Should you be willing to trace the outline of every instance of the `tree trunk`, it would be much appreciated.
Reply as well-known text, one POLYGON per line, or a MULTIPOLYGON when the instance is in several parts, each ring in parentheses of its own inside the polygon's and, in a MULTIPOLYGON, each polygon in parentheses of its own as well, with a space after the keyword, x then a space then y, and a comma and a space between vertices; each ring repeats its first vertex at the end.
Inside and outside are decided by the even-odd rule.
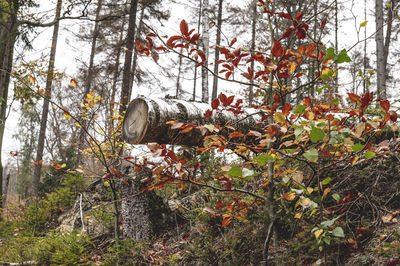
MULTIPOLYGON (((2 16, 7 18, 7 20, 0 28, 0 99, 3 99, 0 103, 0 150, 2 150, 3 139, 5 128, 7 105, 8 92, 10 79, 10 74, 12 70, 13 55, 15 42, 18 34, 17 27, 18 27, 17 20, 17 13, 19 9, 19 5, 15 5, 13 9, 13 13, 5 15, 2 13, 0 13, 2 16)), ((1 196, 2 198, 3 174, 2 157, 0 152, 0 208, 2 208, 2 203, 1 196)))
MULTIPOLYGON (((182 69, 182 57, 183 56, 179 55, 178 67, 178 71, 176 83, 176 93, 175 98, 178 99, 180 95, 182 89, 181 88, 181 81, 180 81, 182 69)), ((183 48, 181 48, 180 53, 182 53, 183 48)))
POLYGON ((131 96, 131 87, 130 85, 132 81, 132 75, 131 68, 133 51, 134 41, 136 26, 136 17, 138 0, 131 0, 130 7, 128 27, 126 41, 125 45, 127 49, 125 53, 125 58, 123 71, 122 84, 120 99, 121 106, 120 107, 120 114, 122 114, 126 109, 131 96))
MULTIPOLYGON (((215 74, 218 74, 218 70, 219 64, 218 66, 217 62, 219 59, 219 51, 218 46, 219 48, 221 40, 222 24, 222 14, 223 0, 219 0, 218 5, 217 27, 216 43, 215 52, 214 66, 214 70, 213 70, 215 74)), ((212 99, 213 100, 217 98, 218 88, 218 77, 214 75, 213 80, 212 99)))
POLYGON ((386 99, 386 75, 385 54, 385 50, 383 31, 384 22, 383 13, 383 0, 375 0, 375 6, 376 14, 375 12, 376 30, 375 40, 376 42, 376 59, 377 67, 376 71, 377 75, 377 94, 378 98, 382 99, 386 99))
MULTIPOLYGON (((197 76, 197 63, 195 63, 194 74, 194 81, 193 88, 192 101, 195 101, 196 99, 196 94, 197 76)), ((199 3, 198 23, 197 33, 198 32, 200 33, 201 20, 202 10, 202 0, 200 0, 199 3)), ((198 50, 199 46, 198 43, 196 47, 198 50)))
POLYGON ((145 185, 139 181, 145 178, 151 177, 152 173, 150 169, 146 168, 141 170, 132 178, 127 178, 128 184, 122 184, 121 191, 122 203, 121 203, 122 225, 123 238, 132 238, 137 241, 148 240, 151 236, 153 231, 151 219, 151 196, 149 191, 143 191, 141 190, 145 185))
MULTIPOLYGON (((86 97, 91 91, 93 75, 94 67, 94 58, 96 50, 97 39, 99 35, 99 22, 100 12, 102 8, 102 4, 103 0, 99 0, 97 4, 96 14, 95 19, 95 23, 93 31, 91 50, 89 62, 88 71, 85 83, 85 90, 83 96, 83 102, 85 102, 86 97)), ((87 127, 87 119, 81 119, 82 127, 79 134, 78 146, 80 149, 84 149, 85 141, 85 130, 83 129, 87 127)), ((78 151, 76 164, 80 166, 82 157, 80 151, 78 151)), ((81 115, 84 116, 85 108, 82 108, 81 115)))
MULTIPOLYGON (((52 44, 50 54, 49 64, 47 77, 43 107, 40 125, 40 129, 38 143, 37 152, 35 161, 40 162, 43 157, 44 144, 46 133, 46 129, 47 121, 49 106, 49 100, 47 100, 51 98, 51 89, 53 78, 54 65, 55 59, 57 42, 59 26, 59 22, 55 22, 52 39, 52 44)), ((41 162, 35 165, 33 178, 32 185, 32 196, 37 198, 40 180, 41 170, 41 162)), ((62 0, 58 0, 56 10, 56 19, 60 19, 62 0)))
POLYGON ((233 124, 242 131, 247 133, 248 129, 254 129, 256 122, 262 118, 262 114, 259 110, 248 108, 240 115, 235 115, 231 112, 226 111, 216 112, 209 118, 205 118, 203 114, 210 108, 210 104, 171 99, 152 99, 136 98, 130 104, 127 110, 123 121, 122 130, 122 136, 125 141, 131 144, 142 144, 154 142, 161 144, 172 144, 194 146, 202 145, 202 138, 199 130, 193 130, 189 133, 183 134, 179 134, 179 130, 170 130, 170 126, 165 123, 172 120, 183 122, 201 124, 219 124, 217 125, 233 124))
MULTIPOLYGON (((256 35, 257 15, 257 1, 253 1, 252 6, 252 30, 251 45, 251 49, 252 57, 255 53, 256 45, 255 47, 256 39, 256 35)), ((253 89, 254 79, 252 78, 250 82, 251 82, 251 84, 249 90, 249 106, 251 106, 253 101, 253 89)), ((254 69, 254 59, 251 63, 250 67, 253 71, 254 69)))
MULTIPOLYGON (((204 63, 204 66, 208 66, 209 46, 209 10, 209 1, 207 0, 203 0, 202 21, 203 26, 202 35, 202 45, 203 51, 206 57, 206 59, 204 63)), ((202 102, 208 103, 209 99, 208 76, 208 70, 204 67, 201 68, 202 78, 202 102)))
MULTIPOLYGON (((130 86, 130 91, 132 91, 133 85, 135 78, 136 71, 137 67, 137 59, 138 55, 135 45, 134 47, 134 53, 132 63, 132 76, 130 86)), ((136 33, 135 39, 136 38, 137 40, 140 33, 140 31, 143 25, 143 20, 144 16, 145 6, 143 3, 142 6, 139 21, 138 30, 136 33)))
MULTIPOLYGON (((368 28, 364 27, 364 38, 363 63, 363 74, 364 78, 366 76, 367 70, 367 29, 368 28)), ((368 83, 366 78, 365 78, 363 80, 363 93, 365 94, 368 89, 368 83)), ((367 0, 364 0, 364 21, 367 21, 367 0)))

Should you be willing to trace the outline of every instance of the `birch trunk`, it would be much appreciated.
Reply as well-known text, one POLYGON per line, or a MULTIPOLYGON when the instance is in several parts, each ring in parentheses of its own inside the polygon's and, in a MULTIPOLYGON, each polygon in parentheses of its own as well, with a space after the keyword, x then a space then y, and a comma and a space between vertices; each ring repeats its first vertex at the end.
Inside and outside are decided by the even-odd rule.
MULTIPOLYGON (((53 75, 55 59, 57 42, 59 26, 59 22, 55 22, 52 39, 52 44, 50 54, 49 64, 47 77, 43 107, 40 125, 40 129, 38 143, 37 152, 35 161, 40 162, 43 157, 44 144, 46 133, 47 120, 49 108, 49 100, 47 100, 51 98, 51 88, 53 79, 53 75)), ((35 165, 33 178, 32 185, 32 197, 38 197, 38 189, 40 180, 41 172, 41 162, 35 165)), ((62 4, 62 0, 58 0, 56 8, 56 19, 60 19, 61 8, 62 4)))
MULTIPOLYGON (((221 40, 222 24, 222 14, 223 0, 219 0, 218 5, 217 27, 216 43, 215 52, 214 66, 214 70, 213 70, 215 74, 218 74, 218 66, 217 62, 219 59, 219 51, 218 46, 219 48, 221 40)), ((215 75, 213 78, 212 101, 213 100, 217 98, 218 88, 218 77, 215 75)))
MULTIPOLYGON (((202 28, 203 26, 202 35, 202 45, 203 51, 206 57, 206 59, 204 63, 204 66, 208 66, 209 46, 209 1, 207 0, 203 0, 202 21, 202 28)), ((203 67, 201 68, 202 82, 202 102, 208 103, 209 99, 208 74, 207 68, 203 67)))
MULTIPOLYGON (((194 80, 192 97, 192 101, 195 101, 196 99, 196 94, 197 76, 197 63, 195 63, 194 74, 194 80)), ((200 32, 201 21, 202 9, 202 0, 200 0, 199 3, 198 23, 197 32, 201 33, 200 32)), ((196 47, 198 50, 199 46, 198 43, 196 47)))
POLYGON ((375 6, 376 14, 375 12, 376 30, 375 40, 376 42, 376 61, 377 67, 376 65, 377 83, 377 96, 382 99, 386 99, 386 76, 385 53, 385 49, 383 31, 384 22, 383 13, 383 0, 375 0, 375 6))
POLYGON ((199 130, 194 130, 185 134, 179 134, 179 130, 170 130, 170 126, 165 123, 172 120, 189 123, 204 124, 216 124, 220 125, 233 124, 242 131, 247 133, 248 129, 254 129, 257 121, 261 121, 262 115, 258 110, 249 108, 245 109, 243 114, 235 115, 231 112, 224 111, 216 112, 209 118, 205 118, 203 114, 210 108, 210 104, 171 99, 160 99, 136 98, 130 104, 127 110, 123 121, 122 130, 122 137, 127 143, 134 144, 142 144, 154 142, 161 144, 172 144, 192 146, 197 146, 202 144, 202 137, 199 130))

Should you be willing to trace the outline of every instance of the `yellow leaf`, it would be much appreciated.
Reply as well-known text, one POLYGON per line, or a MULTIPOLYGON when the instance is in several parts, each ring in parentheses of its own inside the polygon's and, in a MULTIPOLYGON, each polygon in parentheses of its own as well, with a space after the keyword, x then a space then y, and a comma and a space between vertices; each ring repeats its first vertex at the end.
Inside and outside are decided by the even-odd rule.
POLYGON ((66 164, 64 162, 61 166, 60 164, 60 168, 62 168, 66 167, 66 164))
POLYGON ((276 114, 275 112, 274 119, 275 121, 279 123, 285 123, 286 119, 285 121, 285 118, 281 112, 277 112, 276 114))
POLYGON ((74 87, 78 86, 77 85, 77 83, 75 79, 71 79, 70 81, 70 85, 74 87))
POLYGON ((293 74, 295 71, 297 67, 297 63, 295 61, 291 61, 289 64, 289 73, 293 74))
POLYGON ((323 197, 324 197, 332 190, 329 188, 325 188, 323 193, 323 197))
POLYGON ((351 157, 350 161, 353 167, 355 165, 359 158, 359 156, 356 156, 352 158, 351 157))
POLYGON ((308 198, 302 198, 300 201, 300 205, 305 208, 310 206, 311 204, 311 200, 308 198))
POLYGON ((77 122, 75 122, 75 125, 80 128, 81 128, 81 125, 77 122))
POLYGON ((368 22, 367 20, 363 22, 360 24, 360 27, 366 27, 366 26, 368 22))
POLYGON ((33 84, 37 83, 36 82, 35 78, 34 77, 30 75, 29 77, 29 81, 33 84))
POLYGON ((310 187, 307 187, 307 191, 310 195, 314 190, 314 189, 310 187))
POLYGON ((291 201, 295 199, 296 195, 294 192, 288 192, 284 194, 283 193, 282 197, 289 201, 291 201))
POLYGON ((65 119, 69 120, 71 117, 68 113, 64 113, 63 115, 65 119))
POLYGON ((294 218, 299 219, 302 217, 302 213, 296 213, 294 217, 294 218))
POLYGON ((315 231, 314 234, 317 240, 318 240, 319 236, 323 233, 323 229, 319 229, 315 231))

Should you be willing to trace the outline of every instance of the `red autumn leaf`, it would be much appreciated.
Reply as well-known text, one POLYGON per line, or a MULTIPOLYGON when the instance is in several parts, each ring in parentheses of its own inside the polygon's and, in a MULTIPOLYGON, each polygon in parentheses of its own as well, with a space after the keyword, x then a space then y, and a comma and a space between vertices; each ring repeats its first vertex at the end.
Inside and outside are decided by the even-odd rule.
POLYGON ((224 204, 223 204, 221 199, 216 203, 216 207, 217 209, 225 207, 224 206, 224 204))
POLYGON ((283 33, 282 38, 286 38, 290 37, 293 33, 294 31, 294 27, 292 26, 290 27, 283 33))
POLYGON ((298 12, 295 16, 295 18, 294 19, 298 21, 301 20, 302 16, 303 18, 304 12, 298 12))
POLYGON ((353 93, 348 93, 349 99, 353 102, 361 102, 361 100, 359 96, 353 93))
POLYGON ((119 177, 120 175, 116 169, 111 167, 109 169, 117 176, 119 177))
POLYGON ((231 105, 234 99, 234 98, 233 94, 231 97, 230 95, 227 99, 226 104, 227 106, 231 105))
POLYGON ((228 99, 225 94, 221 93, 220 92, 219 98, 224 105, 228 105, 227 102, 228 104, 228 99))
POLYGON ((222 227, 226 227, 227 226, 231 223, 232 217, 225 217, 222 222, 222 227))
POLYGON ((384 116, 383 120, 385 123, 389 121, 391 117, 389 113, 386 113, 384 116))
POLYGON ((218 99, 217 98, 215 99, 211 102, 212 109, 217 109, 220 103, 218 99))
POLYGON ((305 97, 303 100, 303 105, 307 106, 305 107, 310 107, 311 105, 311 99, 309 97, 305 97))
POLYGON ((327 22, 327 19, 323 19, 323 20, 320 26, 320 29, 324 29, 325 26, 327 22))
POLYGON ((290 111, 292 108, 293 107, 289 104, 287 103, 283 106, 282 110, 282 114, 285 116, 289 115, 290 111))
POLYGON ((291 20, 292 20, 292 16, 291 18, 290 14, 282 12, 278 13, 277 13, 279 17, 285 18, 291 20))
POLYGON ((213 110, 207 110, 204 114, 205 117, 207 118, 211 117, 213 112, 211 111, 213 110))
POLYGON ((231 71, 227 72, 226 71, 225 78, 227 80, 228 80, 232 73, 231 71))
POLYGON ((108 173, 101 178, 104 180, 108 179, 113 176, 113 174, 112 173, 108 173))
POLYGON ((172 151, 170 151, 167 153, 168 157, 172 159, 174 161, 178 161, 179 159, 175 153, 175 152, 171 150, 172 151))
POLYGON ((188 26, 185 20, 182 20, 180 24, 180 30, 182 34, 186 36, 187 34, 188 36, 188 26))
POLYGON ((373 92, 371 92, 367 91, 363 97, 361 99, 362 107, 366 107, 369 106, 373 99, 373 92))
POLYGON ((281 72, 283 73, 278 73, 277 76, 279 78, 290 78, 290 74, 285 72, 281 72))
POLYGON ((232 47, 233 44, 237 42, 237 38, 236 37, 231 41, 229 46, 232 47))
POLYGON ((229 53, 229 50, 227 48, 223 47, 219 47, 219 50, 221 54, 225 54, 225 55, 229 53))
POLYGON ((297 38, 302 40, 305 39, 306 35, 306 31, 302 28, 300 28, 299 30, 298 28, 297 34, 296 32, 297 38))
POLYGON ((196 41, 199 39, 200 35, 201 34, 195 33, 191 38, 189 42, 193 44, 196 44, 196 41))
POLYGON ((271 53, 273 57, 282 57, 284 54, 285 50, 281 43, 278 41, 276 40, 275 39, 271 49, 271 53))
POLYGON ((390 106, 390 102, 387 100, 381 100, 380 103, 380 105, 382 108, 383 109, 387 112, 389 111, 390 106))
POLYGON ((278 93, 277 92, 274 96, 274 98, 273 98, 275 103, 278 104, 282 101, 281 100, 280 97, 278 93))
POLYGON ((246 78, 246 79, 251 80, 252 78, 248 73, 244 72, 240 74, 246 78))
POLYGON ((244 134, 240 132, 233 132, 227 137, 229 138, 244 137, 244 134))
POLYGON ((316 43, 312 43, 310 44, 309 44, 305 50, 305 53, 308 54, 311 52, 313 52, 316 48, 316 43))
POLYGON ((166 43, 168 47, 173 48, 175 47, 174 41, 176 41, 182 39, 182 37, 177 35, 173 36, 171 36, 166 43))

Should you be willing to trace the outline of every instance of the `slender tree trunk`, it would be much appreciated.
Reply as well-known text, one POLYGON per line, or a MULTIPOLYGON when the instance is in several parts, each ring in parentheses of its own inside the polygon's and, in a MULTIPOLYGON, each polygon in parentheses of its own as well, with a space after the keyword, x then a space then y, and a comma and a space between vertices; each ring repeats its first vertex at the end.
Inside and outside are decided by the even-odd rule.
MULTIPOLYGON (((338 1, 340 0, 335 0, 335 53, 337 54, 339 49, 338 45, 338 36, 339 32, 338 27, 339 27, 338 14, 338 1)), ((337 93, 338 93, 338 77, 339 73, 337 70, 335 78, 335 85, 334 92, 337 93)), ((338 66, 335 62, 335 69, 338 70, 338 66)))
POLYGON ((131 0, 129 16, 128 28, 127 32, 126 43, 125 44, 127 49, 125 54, 125 58, 123 71, 122 84, 120 99, 121 106, 120 107, 120 115, 126 110, 128 102, 129 102, 131 94, 131 87, 130 85, 132 81, 132 74, 131 69, 134 41, 136 26, 136 17, 138 0, 131 0))
POLYGON ((383 32, 384 21, 383 14, 384 14, 383 9, 383 0, 375 0, 375 9, 376 33, 375 37, 376 45, 376 61, 377 65, 376 68, 377 78, 377 92, 378 98, 382 99, 386 99, 386 76, 385 53, 385 48, 383 32))
MULTIPOLYGON (((13 13, 4 16, 8 16, 6 21, 2 27, 0 27, 0 99, 3 99, 0 103, 0 150, 2 150, 3 139, 5 127, 7 107, 8 90, 9 86, 10 78, 10 74, 12 70, 13 55, 15 42, 18 34, 17 28, 18 26, 17 19, 17 15, 19 8, 17 3, 13 8, 13 13)), ((0 208, 2 208, 2 200, 1 200, 3 188, 3 174, 2 157, 0 152, 0 208)), ((0 13, 2 15, 4 13, 0 13)))
MULTIPOLYGON (((364 27, 364 49, 363 54, 364 52, 363 59, 363 76, 365 77, 367 72, 367 33, 367 29, 368 28, 364 27)), ((367 21, 367 0, 364 0, 364 21, 367 21)), ((364 78, 363 81, 363 93, 365 94, 368 89, 368 83, 366 79, 364 78)))
MULTIPOLYGON (((100 12, 102 8, 102 4, 103 0, 99 0, 97 4, 95 23, 93 31, 91 50, 87 75, 85 82, 85 90, 83 96, 83 102, 85 101, 86 97, 91 91, 93 77, 94 67, 94 58, 96 50, 97 39, 99 35, 99 24, 100 12)), ((87 120, 81 119, 82 127, 79 134, 78 146, 83 150, 85 143, 85 130, 83 129, 87 127, 87 120)), ((82 157, 80 151, 78 151, 76 163, 77 165, 81 164, 82 157)), ((81 113, 82 117, 86 111, 83 107, 81 113)))
MULTIPOLYGON (((207 0, 203 0, 202 21, 203 26, 202 37, 202 45, 203 51, 206 57, 206 59, 203 66, 208 66, 209 46, 209 1, 207 0)), ((201 68, 202 78, 202 102, 206 102, 206 104, 209 100, 208 74, 207 68, 203 67, 201 68)))
POLYGON ((111 118, 113 112, 115 99, 116 92, 118 80, 120 76, 120 65, 121 49, 121 45, 123 38, 125 20, 123 17, 122 22, 121 29, 118 44, 116 47, 117 54, 115 64, 113 76, 113 82, 112 86, 110 103, 109 104, 110 112, 109 131, 109 135, 111 135, 114 129, 114 122, 111 118))
MULTIPOLYGON (((197 63, 195 63, 194 74, 194 81, 193 88, 192 101, 195 101, 196 99, 196 94, 197 76, 197 63)), ((200 0, 199 3, 198 23, 197 33, 198 32, 200 33, 201 20, 202 12, 202 0, 200 0)), ((199 45, 197 45, 197 50, 199 47, 199 45)))
MULTIPOLYGON (((59 22, 56 22, 54 26, 50 55, 48 71, 46 85, 45 94, 40 125, 40 129, 38 143, 37 152, 35 161, 40 162, 43 157, 44 144, 46 133, 46 129, 47 121, 49 106, 49 100, 51 97, 51 89, 53 78, 54 65, 55 59, 57 42, 59 26, 59 22)), ((32 196, 37 198, 40 180, 41 170, 41 163, 35 164, 32 186, 32 196)), ((56 19, 60 18, 61 8, 62 4, 62 0, 58 0, 56 10, 56 19)))
POLYGON ((385 100, 387 97, 387 81, 389 78, 388 63, 389 48, 390 48, 392 30, 393 22, 393 13, 395 2, 395 0, 391 0, 390 3, 390 7, 387 7, 388 11, 387 16, 387 23, 385 40, 384 45, 384 56, 385 76, 385 80, 384 78, 385 84, 385 89, 384 94, 385 100))
MULTIPOLYGON (((259 1, 253 1, 252 6, 252 30, 251 45, 251 49, 252 57, 255 53, 256 45, 256 36, 257 16, 257 2, 259 1)), ((254 80, 253 78, 250 80, 251 84, 249 90, 249 106, 251 106, 253 102, 254 95, 253 94, 253 88, 254 80)), ((253 71, 254 69, 254 59, 251 63, 250 67, 253 71)))
MULTIPOLYGON (((180 95, 181 91, 181 84, 180 80, 182 69, 182 57, 183 56, 179 55, 178 68, 178 73, 176 83, 176 94, 175 96, 177 100, 180 95)), ((182 47, 180 53, 182 53, 182 49, 183 51, 182 47)))
MULTIPOLYGON (((219 51, 218 46, 219 48, 221 40, 222 24, 222 14, 223 0, 219 0, 218 5, 217 27, 216 43, 215 52, 214 66, 214 70, 213 70, 215 74, 218 74, 218 70, 219 64, 218 66, 217 62, 219 59, 219 51)), ((214 75, 213 80, 212 99, 212 100, 217 98, 218 88, 218 77, 214 75)))
MULTIPOLYGON (((134 53, 132 63, 132 77, 130 85, 130 91, 132 91, 132 88, 134 83, 137 66, 137 62, 138 54, 136 48, 136 46, 134 46, 134 53)), ((137 40, 143 25, 143 20, 145 8, 145 5, 142 5, 139 21, 138 30, 135 35, 135 37, 137 40)))

